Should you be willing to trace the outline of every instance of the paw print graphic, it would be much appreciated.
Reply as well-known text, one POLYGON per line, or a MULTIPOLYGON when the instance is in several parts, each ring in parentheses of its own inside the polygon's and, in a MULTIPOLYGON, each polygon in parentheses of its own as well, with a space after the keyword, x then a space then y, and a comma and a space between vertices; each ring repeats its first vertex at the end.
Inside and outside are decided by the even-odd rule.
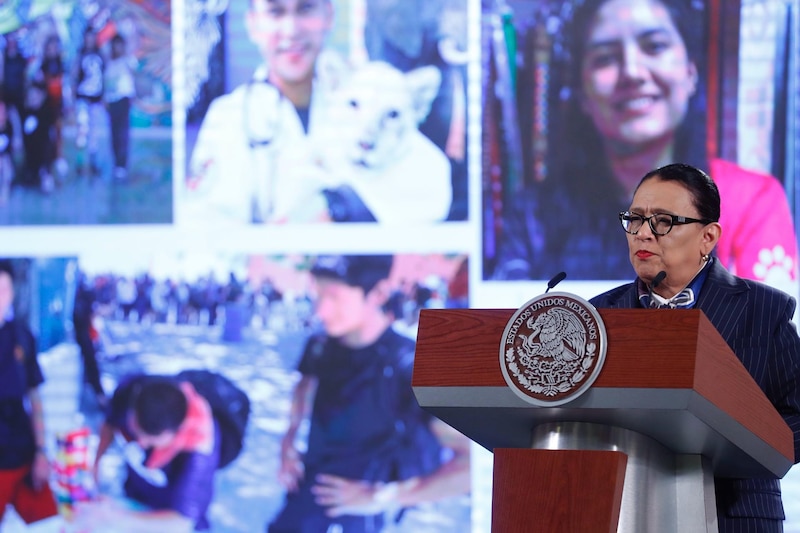
POLYGON ((795 263, 792 257, 787 254, 782 246, 778 245, 771 249, 763 249, 759 252, 758 261, 753 267, 753 271, 758 279, 769 284, 780 284, 790 282, 794 277, 795 267, 795 263))

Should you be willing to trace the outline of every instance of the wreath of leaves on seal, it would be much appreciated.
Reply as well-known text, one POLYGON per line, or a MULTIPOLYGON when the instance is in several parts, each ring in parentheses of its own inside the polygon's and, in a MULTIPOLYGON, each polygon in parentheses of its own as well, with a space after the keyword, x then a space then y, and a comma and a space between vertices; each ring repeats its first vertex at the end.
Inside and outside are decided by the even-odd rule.
MULTIPOLYGON (((576 384, 583 380, 587 373, 586 371, 592 366, 595 357, 593 357, 596 347, 593 343, 586 347, 590 353, 583 360, 579 369, 573 374, 569 380, 559 383, 555 388, 561 392, 567 392, 576 384)), ((506 350, 505 358, 507 362, 507 366, 519 383, 526 389, 537 394, 541 394, 545 389, 545 387, 531 383, 529 379, 520 371, 515 359, 515 348, 511 347, 506 350)), ((553 395, 556 393, 551 393, 545 392, 546 395, 553 395)))

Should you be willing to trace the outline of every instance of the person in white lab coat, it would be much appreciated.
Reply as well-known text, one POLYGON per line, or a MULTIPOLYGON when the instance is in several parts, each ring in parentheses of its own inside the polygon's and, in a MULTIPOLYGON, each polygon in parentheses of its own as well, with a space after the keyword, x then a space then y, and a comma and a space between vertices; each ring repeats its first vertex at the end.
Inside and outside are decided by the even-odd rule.
MULTIPOLYGON (((318 171, 314 169, 309 149, 309 134, 314 128, 324 101, 345 69, 345 62, 333 52, 324 50, 326 38, 333 24, 333 6, 330 0, 251 0, 246 17, 246 26, 250 39, 260 50, 264 63, 247 83, 213 101, 205 117, 192 152, 184 189, 178 204, 178 222, 220 224, 278 221, 297 200, 292 194, 304 188, 291 186, 293 180, 312 179, 318 171)), ((322 221, 328 215, 324 205, 308 206, 309 217, 322 221)))

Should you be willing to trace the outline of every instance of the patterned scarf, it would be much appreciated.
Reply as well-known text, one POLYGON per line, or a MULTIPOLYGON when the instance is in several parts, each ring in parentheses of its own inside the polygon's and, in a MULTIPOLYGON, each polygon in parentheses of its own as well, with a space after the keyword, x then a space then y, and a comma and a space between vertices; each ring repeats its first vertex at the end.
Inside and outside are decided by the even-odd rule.
POLYGON ((671 309, 689 309, 694 307, 697 296, 707 276, 708 268, 705 268, 714 260, 711 257, 703 266, 688 286, 670 299, 664 299, 656 294, 651 295, 650 286, 638 277, 636 281, 640 304, 646 308, 671 309))

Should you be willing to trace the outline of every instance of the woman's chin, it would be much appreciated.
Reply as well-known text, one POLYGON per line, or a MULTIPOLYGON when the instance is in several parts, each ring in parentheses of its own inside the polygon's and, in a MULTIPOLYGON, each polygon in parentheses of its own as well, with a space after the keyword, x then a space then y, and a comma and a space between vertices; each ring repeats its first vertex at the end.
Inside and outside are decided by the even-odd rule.
POLYGON ((652 125, 646 127, 632 126, 622 129, 612 142, 616 153, 621 156, 637 154, 655 148, 662 149, 665 143, 670 144, 673 140, 673 131, 660 127, 657 128, 652 125))
POLYGON ((651 264, 647 264, 641 261, 634 259, 634 270, 639 278, 649 283, 663 268, 660 268, 655 265, 651 264))

